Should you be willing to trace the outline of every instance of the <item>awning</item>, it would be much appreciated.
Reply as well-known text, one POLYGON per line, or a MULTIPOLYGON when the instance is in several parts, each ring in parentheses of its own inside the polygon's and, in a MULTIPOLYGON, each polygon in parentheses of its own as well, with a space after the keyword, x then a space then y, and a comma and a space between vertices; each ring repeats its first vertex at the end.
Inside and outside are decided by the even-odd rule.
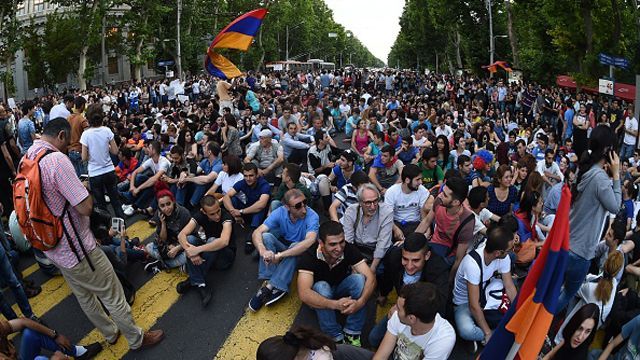
MULTIPOLYGON (((636 87, 633 85, 621 83, 614 83, 614 96, 627 101, 634 101, 635 99, 636 87)), ((567 75, 560 75, 556 77, 556 84, 561 87, 566 88, 572 89, 576 89, 577 85, 574 79, 567 75)), ((597 94, 599 89, 595 88, 582 87, 581 90, 585 91, 585 92, 597 94)))

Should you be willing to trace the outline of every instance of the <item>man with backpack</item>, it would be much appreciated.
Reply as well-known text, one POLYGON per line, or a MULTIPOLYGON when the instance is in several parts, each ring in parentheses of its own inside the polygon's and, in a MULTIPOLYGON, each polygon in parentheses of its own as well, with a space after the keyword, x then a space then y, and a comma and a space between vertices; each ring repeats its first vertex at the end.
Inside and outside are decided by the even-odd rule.
POLYGON ((486 245, 473 250, 464 257, 456 273, 453 291, 453 301, 456 325, 461 338, 470 341, 479 341, 486 345, 493 331, 483 310, 487 300, 485 290, 491 279, 496 276, 501 278, 507 295, 512 302, 517 292, 511 276, 511 261, 508 254, 514 247, 514 237, 512 232, 503 227, 498 226, 488 230, 486 245))
POLYGON ((73 165, 65 154, 70 141, 71 127, 67 119, 57 118, 48 122, 43 131, 41 139, 35 141, 21 161, 14 185, 14 204, 21 229, 34 248, 43 250, 46 255, 59 269, 89 319, 110 344, 115 344, 121 332, 127 340, 131 349, 135 350, 155 345, 163 339, 163 330, 149 331, 145 333, 135 324, 121 285, 107 257, 98 246, 91 230, 89 217, 93 209, 93 199, 76 175, 73 165), (109 311, 111 318, 105 313, 100 303, 109 311))

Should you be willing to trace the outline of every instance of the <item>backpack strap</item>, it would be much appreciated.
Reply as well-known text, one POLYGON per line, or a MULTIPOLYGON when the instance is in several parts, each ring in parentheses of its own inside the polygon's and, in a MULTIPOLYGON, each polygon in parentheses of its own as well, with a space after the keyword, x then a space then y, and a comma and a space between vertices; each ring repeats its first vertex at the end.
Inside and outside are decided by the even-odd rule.
MULTIPOLYGON (((92 271, 96 271, 95 270, 94 266, 88 256, 88 254, 81 239, 71 216, 70 212, 68 208, 69 206, 69 202, 66 202, 62 215, 62 218, 66 214, 70 224, 72 228, 77 239, 84 256, 85 256, 92 271)), ((63 219, 62 223, 62 227, 66 238, 72 251, 80 264, 81 259, 78 251, 74 244, 72 239, 69 234, 67 230, 63 219)))
POLYGON ((451 251, 452 251, 457 248, 457 247, 459 240, 459 235, 464 226, 472 220, 475 219, 475 214, 472 212, 468 217, 463 220, 457 228, 453 236, 452 240, 452 244, 451 251))
POLYGON ((485 283, 483 280, 483 271, 482 260, 478 252, 474 250, 469 253, 470 257, 475 261, 479 268, 480 273, 479 278, 479 303, 483 309, 486 304, 487 300, 485 291, 489 281, 485 283))

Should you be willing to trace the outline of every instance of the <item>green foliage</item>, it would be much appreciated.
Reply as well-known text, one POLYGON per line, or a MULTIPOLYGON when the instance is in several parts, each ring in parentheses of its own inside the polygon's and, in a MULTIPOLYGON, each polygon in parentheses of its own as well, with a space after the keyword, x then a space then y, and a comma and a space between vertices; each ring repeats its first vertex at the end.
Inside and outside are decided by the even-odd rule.
MULTIPOLYGON (((542 82, 552 82, 557 74, 575 73, 580 74, 577 78, 586 83, 590 83, 608 73, 608 68, 598 63, 597 54, 603 52, 629 59, 634 67, 628 70, 616 69, 616 78, 620 81, 633 81, 633 74, 640 70, 639 36, 640 30, 637 20, 640 15, 631 2, 616 0, 580 0, 568 1, 546 0, 494 0, 493 5, 493 35, 508 34, 507 15, 504 1, 510 1, 515 41, 518 50, 519 64, 527 77, 542 82)), ((446 71, 442 64, 453 57, 456 49, 453 35, 460 32, 460 49, 463 66, 478 73, 482 72, 481 66, 489 63, 489 34, 488 11, 483 0, 470 2, 439 0, 407 0, 400 20, 401 30, 393 46, 388 61, 391 67, 399 64, 401 68, 415 67, 417 58, 424 59, 430 69, 434 70, 436 53, 440 55, 440 71, 446 71)), ((513 52, 508 39, 499 37, 495 41, 495 60, 513 61, 513 52)))

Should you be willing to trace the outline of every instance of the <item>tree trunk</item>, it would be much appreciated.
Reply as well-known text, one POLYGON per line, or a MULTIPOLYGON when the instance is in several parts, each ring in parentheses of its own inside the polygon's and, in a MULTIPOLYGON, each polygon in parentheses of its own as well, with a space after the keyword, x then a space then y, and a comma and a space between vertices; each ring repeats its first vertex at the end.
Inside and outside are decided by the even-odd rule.
POLYGON ((584 26, 586 50, 585 48, 585 54, 591 54, 593 50, 593 31, 592 8, 592 0, 581 0, 581 6, 584 26))
POLYGON ((142 53, 143 39, 141 38, 137 41, 136 48, 136 53, 135 58, 136 60, 134 66, 134 78, 136 82, 140 82, 142 79, 142 62, 141 64, 142 53))
POLYGON ((94 0, 89 13, 85 14, 81 14, 86 22, 85 32, 87 35, 81 48, 79 59, 78 72, 77 71, 78 81, 78 86, 81 91, 86 90, 86 82, 85 73, 87 65, 87 55, 89 47, 88 40, 89 36, 88 35, 93 24, 93 18, 96 11, 101 1, 97 0, 94 0))
POLYGON ((446 55, 446 59, 449 69, 449 74, 455 74, 455 68, 453 67, 453 63, 447 51, 446 55))
POLYGON ((520 67, 519 62, 519 53, 518 49, 517 36, 515 32, 513 19, 513 15, 511 5, 511 0, 505 0, 505 4, 507 15, 507 22, 508 34, 510 45, 512 51, 513 65, 516 69, 520 67))
POLYGON ((457 65, 459 69, 462 69, 463 67, 461 56, 460 45, 461 39, 460 32, 458 31, 456 31, 456 39, 455 43, 456 59, 457 65))
POLYGON ((618 5, 618 0, 611 0, 612 11, 614 23, 614 27, 611 42, 617 48, 620 39, 621 33, 621 16, 620 11, 618 5))

